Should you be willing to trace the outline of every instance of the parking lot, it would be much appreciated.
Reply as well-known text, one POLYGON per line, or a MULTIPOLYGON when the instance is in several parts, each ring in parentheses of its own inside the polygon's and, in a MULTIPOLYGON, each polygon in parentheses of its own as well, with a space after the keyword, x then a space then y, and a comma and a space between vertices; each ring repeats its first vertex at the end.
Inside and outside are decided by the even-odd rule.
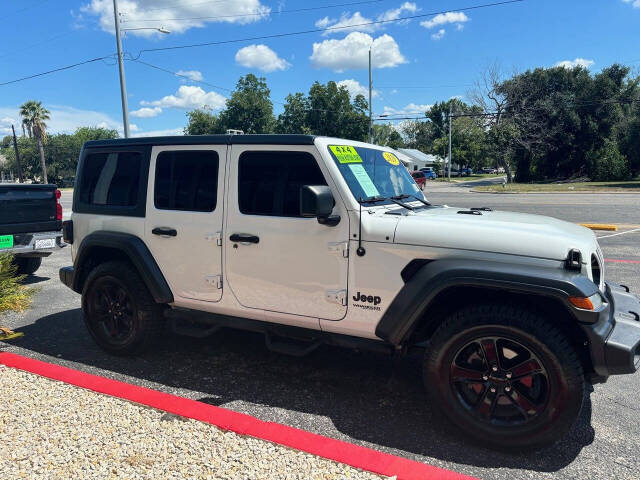
MULTIPOLYGON (((260 335, 226 330, 206 339, 167 336, 166 342, 156 351, 138 358, 117 358, 103 353, 90 338, 82 322, 79 297, 58 281, 58 269, 71 263, 69 249, 63 249, 44 261, 42 268, 28 282, 39 288, 32 308, 24 314, 9 314, 2 323, 24 333, 24 338, 5 344, 0 343, 0 349, 191 398, 255 416, 261 419, 282 423, 485 479, 544 478, 571 479, 636 479, 640 477, 640 408, 637 397, 640 390, 640 375, 613 377, 605 385, 596 385, 585 402, 581 417, 570 436, 554 447, 527 454, 505 454, 483 448, 460 436, 433 414, 423 392, 419 359, 407 358, 395 365, 389 358, 372 354, 325 347, 304 358, 294 358, 268 352, 260 335)), ((640 292, 640 194, 472 194, 466 184, 449 185, 427 183, 426 194, 432 203, 491 208, 549 215, 572 222, 614 223, 620 226, 618 232, 598 232, 606 261, 605 279, 628 285, 635 293, 640 292)), ((66 213, 70 212, 71 192, 63 192, 62 203, 66 213)))

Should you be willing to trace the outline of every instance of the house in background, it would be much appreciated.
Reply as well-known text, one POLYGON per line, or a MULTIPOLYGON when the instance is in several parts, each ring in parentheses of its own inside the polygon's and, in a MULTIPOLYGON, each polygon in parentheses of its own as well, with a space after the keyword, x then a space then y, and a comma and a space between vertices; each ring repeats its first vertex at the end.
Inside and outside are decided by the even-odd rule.
POLYGON ((402 148, 397 150, 403 155, 399 158, 411 172, 427 167, 435 167, 436 164, 443 165, 443 159, 435 155, 426 154, 416 149, 410 149, 402 148))

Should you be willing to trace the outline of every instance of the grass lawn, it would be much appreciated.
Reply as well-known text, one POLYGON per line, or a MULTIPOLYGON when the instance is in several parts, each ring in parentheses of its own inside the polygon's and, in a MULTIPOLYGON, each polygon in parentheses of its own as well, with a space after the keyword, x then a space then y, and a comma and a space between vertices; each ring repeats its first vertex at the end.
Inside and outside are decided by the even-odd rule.
POLYGON ((511 193, 527 193, 564 192, 568 193, 575 192, 599 192, 616 193, 627 192, 640 193, 640 179, 629 181, 589 182, 564 183, 524 184, 515 183, 510 184, 503 188, 502 184, 476 187, 471 191, 480 192, 511 193))

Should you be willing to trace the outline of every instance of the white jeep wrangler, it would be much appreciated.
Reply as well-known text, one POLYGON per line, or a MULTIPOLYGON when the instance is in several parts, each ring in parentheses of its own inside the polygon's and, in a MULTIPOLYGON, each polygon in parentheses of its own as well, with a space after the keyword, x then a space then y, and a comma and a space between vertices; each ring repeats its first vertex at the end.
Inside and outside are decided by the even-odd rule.
POLYGON ((487 208, 457 208, 429 204, 396 156, 383 147, 339 139, 297 135, 224 135, 150 138, 87 142, 81 154, 74 194, 72 219, 64 224, 65 241, 72 244, 73 266, 60 269, 61 281, 81 295, 85 323, 96 342, 111 354, 139 353, 170 328, 186 334, 206 335, 223 326, 264 332, 268 349, 297 356, 308 353, 322 343, 363 349, 370 348, 396 355, 417 350, 424 351, 424 382, 433 406, 473 437, 499 447, 535 447, 551 443, 568 432, 581 410, 586 382, 603 382, 612 374, 634 373, 640 365, 640 300, 623 287, 605 283, 602 256, 595 235, 585 228, 548 217, 493 211, 487 208))

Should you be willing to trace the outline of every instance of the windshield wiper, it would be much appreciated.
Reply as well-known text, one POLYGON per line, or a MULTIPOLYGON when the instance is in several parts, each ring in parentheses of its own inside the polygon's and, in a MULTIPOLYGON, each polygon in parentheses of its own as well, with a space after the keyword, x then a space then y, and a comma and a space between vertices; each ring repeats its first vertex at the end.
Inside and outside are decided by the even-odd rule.
POLYGON ((365 203, 376 203, 384 201, 388 200, 387 199, 386 197, 381 196, 377 195, 379 196, 374 196, 366 198, 360 198, 359 201, 360 204, 365 203))
POLYGON ((418 201, 422 203, 426 206, 431 206, 432 204, 424 199, 416 196, 411 197, 414 198, 418 201))
POLYGON ((407 209, 411 211, 415 211, 415 208, 401 201, 401 200, 406 198, 410 198, 410 196, 405 194, 401 194, 403 195, 393 196, 388 199, 390 200, 394 203, 407 209))

